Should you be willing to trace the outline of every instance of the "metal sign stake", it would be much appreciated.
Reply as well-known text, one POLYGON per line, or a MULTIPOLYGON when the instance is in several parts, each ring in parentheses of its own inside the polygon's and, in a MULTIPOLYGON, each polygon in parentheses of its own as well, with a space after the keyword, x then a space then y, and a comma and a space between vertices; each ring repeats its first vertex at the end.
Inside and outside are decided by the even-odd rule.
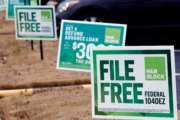
POLYGON ((43 49, 43 43, 41 39, 40 41, 40 50, 41 60, 45 59, 44 58, 43 49))
POLYGON ((34 51, 34 43, 32 39, 31 42, 31 50, 34 51))

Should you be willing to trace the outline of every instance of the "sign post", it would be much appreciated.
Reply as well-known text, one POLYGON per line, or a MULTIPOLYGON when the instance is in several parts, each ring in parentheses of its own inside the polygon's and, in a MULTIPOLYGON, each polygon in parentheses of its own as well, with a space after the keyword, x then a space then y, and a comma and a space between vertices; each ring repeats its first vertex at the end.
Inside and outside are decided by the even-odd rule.
POLYGON ((32 39, 31 42, 31 50, 34 51, 34 44, 32 43, 34 43, 32 39))
POLYGON ((128 47, 124 48, 120 47, 114 48, 104 48, 106 49, 95 48, 92 52, 92 61, 91 65, 92 77, 92 102, 93 118, 123 119, 134 120, 178 120, 177 115, 177 110, 176 87, 175 73, 174 52, 174 47, 168 46, 163 47, 163 46, 158 47, 152 46, 141 46, 136 47, 128 47))
POLYGON ((40 41, 40 47, 41 59, 42 61, 44 58, 43 47, 43 43, 41 39, 40 41))
POLYGON ((81 21, 77 21, 63 20, 61 23, 61 29, 59 46, 57 62, 57 69, 72 70, 89 72, 90 70, 90 53, 91 49, 97 46, 103 47, 108 46, 123 46, 125 45, 126 31, 127 26, 123 24, 119 24, 101 23, 96 23, 81 21))

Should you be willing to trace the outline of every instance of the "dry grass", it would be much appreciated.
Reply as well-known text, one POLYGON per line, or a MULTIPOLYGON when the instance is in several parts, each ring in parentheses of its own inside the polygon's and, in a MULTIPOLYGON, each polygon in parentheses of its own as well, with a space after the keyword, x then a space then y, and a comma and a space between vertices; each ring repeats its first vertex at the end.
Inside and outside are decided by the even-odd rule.
POLYGON ((2 116, 7 118, 3 120, 91 120, 91 99, 90 90, 83 89, 83 87, 74 86, 74 87, 55 88, 45 92, 36 94, 32 96, 26 97, 7 97, 0 100, 1 103, 3 103, 2 108, 1 110, 6 111, 6 116, 4 113, 2 116))

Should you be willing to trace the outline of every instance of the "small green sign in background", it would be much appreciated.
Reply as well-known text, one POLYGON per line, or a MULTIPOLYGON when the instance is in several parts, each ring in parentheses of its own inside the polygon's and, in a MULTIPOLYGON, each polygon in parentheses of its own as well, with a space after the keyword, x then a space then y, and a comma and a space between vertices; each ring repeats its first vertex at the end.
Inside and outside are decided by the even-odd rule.
POLYGON ((90 53, 91 49, 96 47, 119 46, 123 46, 125 45, 126 33, 126 28, 127 26, 123 24, 119 24, 101 23, 94 23, 90 22, 78 21, 63 20, 61 23, 61 29, 59 46, 57 67, 58 69, 73 70, 84 71, 89 72, 90 70, 90 53))
POLYGON ((6 16, 7 20, 14 20, 15 16, 14 14, 14 10, 15 6, 28 6, 26 5, 31 6, 36 6, 40 4, 41 2, 41 0, 7 0, 7 11, 6 16))
POLYGON ((51 40, 49 41, 56 40, 57 38, 55 13, 55 9, 54 6, 16 6, 15 9, 16 13, 15 16, 16 22, 15 20, 16 26, 16 38, 19 40, 51 40), (27 15, 29 19, 25 19, 27 18, 27 15))

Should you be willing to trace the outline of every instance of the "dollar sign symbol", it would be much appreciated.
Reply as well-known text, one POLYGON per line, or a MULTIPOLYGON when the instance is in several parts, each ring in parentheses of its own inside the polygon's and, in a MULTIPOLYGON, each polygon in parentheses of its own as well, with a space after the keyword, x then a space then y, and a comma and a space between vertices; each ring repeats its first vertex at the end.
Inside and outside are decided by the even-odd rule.
POLYGON ((75 50, 77 49, 77 42, 74 42, 72 46, 72 49, 75 50))

